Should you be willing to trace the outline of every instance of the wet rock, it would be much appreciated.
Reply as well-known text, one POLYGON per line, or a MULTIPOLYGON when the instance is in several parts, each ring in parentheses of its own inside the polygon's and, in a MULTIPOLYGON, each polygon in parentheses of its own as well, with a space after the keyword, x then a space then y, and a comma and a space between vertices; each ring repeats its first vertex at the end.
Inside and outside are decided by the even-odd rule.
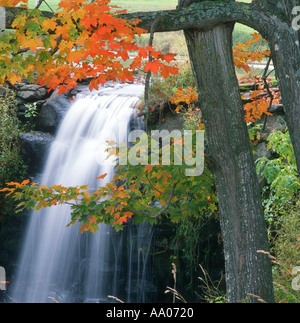
POLYGON ((21 153, 25 163, 27 164, 31 176, 35 176, 37 173, 41 172, 48 154, 49 149, 53 139, 53 137, 51 134, 39 132, 32 132, 28 133, 24 133, 20 134, 19 138, 21 145, 21 153))
POLYGON ((64 115, 65 115, 71 104, 70 95, 64 94, 59 95, 55 91, 47 101, 42 107, 40 112, 36 120, 36 128, 38 131, 47 132, 54 134, 64 115))
POLYGON ((83 82, 82 84, 78 84, 76 88, 74 88, 69 92, 58 95, 57 91, 53 92, 52 94, 43 105, 38 116, 36 120, 36 128, 38 131, 47 132, 54 134, 56 131, 60 123, 70 107, 74 98, 75 98, 78 93, 89 94, 90 92, 88 88, 88 82, 83 82))

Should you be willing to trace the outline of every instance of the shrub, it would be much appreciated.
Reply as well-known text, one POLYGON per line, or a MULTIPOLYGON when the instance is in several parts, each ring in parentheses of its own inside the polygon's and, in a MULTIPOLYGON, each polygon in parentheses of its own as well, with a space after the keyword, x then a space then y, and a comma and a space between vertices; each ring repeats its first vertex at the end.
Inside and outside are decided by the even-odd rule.
MULTIPOLYGON (((26 167, 24 164, 20 154, 20 147, 18 141, 20 123, 16 115, 16 106, 14 93, 6 89, 5 94, 0 97, 0 189, 3 188, 6 182, 23 180, 26 176, 26 167)), ((1 247, 0 252, 0 265, 9 266, 11 260, 15 255, 19 246, 18 245, 25 220, 24 215, 15 215, 15 205, 12 198, 9 197, 5 198, 5 193, 0 193, 0 243, 1 247)))
POLYGON ((6 90, 4 96, 0 97, 0 186, 3 186, 8 181, 13 180, 17 180, 22 179, 26 172, 26 168, 20 155, 20 149, 18 141, 19 129, 20 124, 18 119, 16 115, 16 109, 15 96, 13 92, 6 90))
POLYGON ((295 157, 292 145, 288 131, 284 132, 280 131, 276 131, 268 137, 268 147, 276 157, 268 160, 266 157, 262 157, 257 160, 257 173, 261 174, 266 178, 268 185, 263 188, 263 200, 266 218, 268 220, 269 224, 276 223, 276 217, 280 215, 288 206, 300 190, 300 184, 297 170, 295 157))

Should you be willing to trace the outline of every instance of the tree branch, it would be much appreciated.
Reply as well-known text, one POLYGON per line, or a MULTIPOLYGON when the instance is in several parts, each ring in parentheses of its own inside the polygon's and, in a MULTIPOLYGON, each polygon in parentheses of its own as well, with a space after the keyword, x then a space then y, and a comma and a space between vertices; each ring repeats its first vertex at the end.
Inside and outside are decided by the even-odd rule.
MULTIPOLYGON (((272 102, 273 104, 274 97, 271 91, 270 90, 269 85, 266 79, 267 79, 267 74, 269 67, 270 64, 272 60, 272 56, 270 55, 266 66, 264 70, 264 73, 262 77, 264 84, 264 85, 267 90, 267 92, 270 98, 270 102, 269 104, 268 111, 272 106, 272 102)), ((265 129, 267 120, 268 116, 269 115, 265 115, 264 122, 262 130, 262 133, 265 129)))
MULTIPOLYGON (((150 115, 149 102, 149 92, 151 76, 151 70, 149 70, 146 75, 145 85, 144 96, 145 106, 145 110, 144 112, 146 116, 146 133, 148 129, 148 124, 150 115)), ((150 31, 149 46, 153 47, 154 35, 155 31, 157 27, 159 20, 159 12, 158 12, 152 24, 150 31)), ((149 52, 148 56, 148 60, 150 63, 153 59, 150 54, 150 52, 149 52)))
MULTIPOLYGON (((155 31, 156 32, 162 32, 177 31, 187 29, 196 29, 209 30, 220 24, 238 22, 251 27, 259 31, 266 40, 274 33, 276 26, 275 21, 279 22, 275 16, 261 10, 251 4, 238 2, 231 2, 227 3, 208 1, 195 3, 186 8, 181 8, 174 10, 166 10, 160 11, 160 22, 155 31)), ((120 15, 120 17, 129 20, 140 20, 138 26, 150 32, 152 24, 156 16, 157 12, 137 12, 135 13, 128 13, 120 15)))
POLYGON ((156 219, 166 211, 169 207, 174 196, 176 185, 177 187, 178 181, 176 181, 173 185, 168 201, 164 207, 162 207, 160 211, 154 216, 147 215, 151 218, 152 218, 156 219))
MULTIPOLYGON (((29 12, 32 11, 25 8, 15 7, 0 7, 0 16, 2 21, 1 22, 1 27, 2 25, 6 28, 4 29, 13 29, 12 26, 12 24, 16 17, 21 14, 25 12, 29 12)), ((42 16, 50 18, 54 17, 52 12, 45 11, 41 11, 42 15, 42 16)))
MULTIPOLYGON (((221 3, 223 2, 204 1, 206 2, 195 3, 186 8, 148 12, 141 12, 121 14, 119 17, 127 20, 140 20, 138 26, 150 32, 154 21, 159 12, 159 24, 155 27, 155 32, 162 32, 177 31, 185 29, 211 29, 217 25, 227 23, 238 22, 249 26, 259 31, 266 40, 270 39, 278 26, 275 22, 281 22, 275 17, 268 13, 262 11, 258 8, 250 4, 237 2, 221 3)), ((12 23, 17 15, 27 10, 23 8, 9 7, 0 7, 1 12, 5 12, 4 16, 5 22, 2 22, 6 29, 11 29, 12 23)), ((53 16, 52 12, 42 11, 42 15, 49 18, 53 16)))

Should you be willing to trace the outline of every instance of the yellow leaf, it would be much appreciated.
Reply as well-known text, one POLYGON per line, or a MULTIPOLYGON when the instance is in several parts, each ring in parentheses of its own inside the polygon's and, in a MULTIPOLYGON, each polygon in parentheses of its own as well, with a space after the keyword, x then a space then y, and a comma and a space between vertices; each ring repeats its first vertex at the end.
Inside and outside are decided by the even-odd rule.
POLYGON ((55 30, 55 29, 57 26, 56 20, 55 22, 53 19, 46 19, 44 22, 43 20, 42 27, 45 31, 46 30, 55 30))
POLYGON ((16 74, 11 74, 9 75, 8 76, 8 81, 13 85, 14 85, 18 82, 19 84, 22 80, 22 77, 20 75, 16 74))

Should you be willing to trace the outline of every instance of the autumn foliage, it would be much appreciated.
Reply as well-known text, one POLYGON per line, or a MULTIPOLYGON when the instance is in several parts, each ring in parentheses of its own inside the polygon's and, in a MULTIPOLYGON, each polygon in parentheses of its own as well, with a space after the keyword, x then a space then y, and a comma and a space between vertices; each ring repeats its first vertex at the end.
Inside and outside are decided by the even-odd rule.
POLYGON ((241 68, 245 70, 245 72, 249 72, 250 69, 249 62, 254 62, 254 61, 258 62, 262 61, 264 57, 268 57, 270 54, 270 50, 254 51, 252 51, 248 48, 252 45, 257 43, 262 40, 261 39, 261 35, 258 33, 253 33, 252 35, 251 33, 252 39, 250 39, 244 43, 240 43, 235 45, 233 49, 233 58, 235 66, 240 69, 241 68))
MULTIPOLYGON (((167 210, 171 221, 178 222, 182 216, 192 215, 197 216, 204 210, 211 213, 217 210, 217 199, 210 171, 205 168, 203 176, 185 176, 184 168, 190 166, 174 165, 172 162, 170 166, 154 165, 138 165, 116 166, 116 173, 112 181, 108 183, 103 182, 107 174, 100 175, 96 180, 98 188, 91 193, 87 185, 71 187, 65 187, 61 185, 54 185, 50 187, 40 186, 36 183, 28 184, 27 180, 20 184, 13 182, 7 184, 8 186, 0 191, 13 196, 19 211, 25 208, 34 209, 38 211, 46 207, 54 207, 64 204, 70 205, 71 220, 69 225, 79 222, 81 232, 89 231, 94 232, 99 230, 99 223, 111 224, 117 230, 122 229, 124 224, 130 219, 135 223, 141 223, 145 221, 154 224, 167 210)), ((114 155, 118 159, 121 153, 113 142, 109 142, 109 155, 114 155)), ((171 145, 171 153, 173 154, 174 145, 171 145)))
MULTIPOLYGON (((92 2, 83 0, 61 0, 58 6, 59 10, 54 13, 52 18, 45 18, 38 9, 27 10, 18 15, 12 24, 14 32, 5 33, 0 39, 0 84, 7 82, 13 85, 25 78, 32 82, 37 78, 38 83, 45 85, 51 90, 59 89, 59 93, 66 92, 76 86, 82 79, 91 79, 90 90, 97 89, 99 84, 105 84, 108 80, 125 82, 134 80, 134 70, 141 67, 148 71, 155 73, 160 71, 162 76, 166 78, 171 74, 176 74, 178 69, 168 64, 174 60, 175 55, 170 53, 164 54, 150 46, 140 49, 136 43, 136 36, 140 36, 145 31, 137 26, 139 20, 128 22, 117 15, 125 12, 117 7, 110 4, 110 0, 96 0, 92 2), (144 60, 150 55, 153 59, 144 65, 144 60)), ((15 0, 0 0, 0 6, 14 6, 19 5, 27 9, 28 0, 21 1, 15 0)))
MULTIPOLYGON (((280 93, 275 93, 270 88, 269 90, 273 98, 271 99, 265 85, 264 81, 260 78, 257 75, 254 81, 256 90, 251 91, 249 101, 244 105, 245 117, 246 123, 253 122, 259 119, 264 115, 272 115, 268 110, 271 103, 280 103, 280 93), (266 94, 261 95, 263 91, 266 94)), ((249 48, 251 45, 255 44, 261 40, 261 35, 257 33, 251 34, 252 38, 244 43, 236 44, 233 50, 233 59, 236 68, 243 69, 248 73, 250 69, 250 62, 254 61, 259 62, 264 58, 269 57, 271 51, 265 50, 252 52, 249 48)), ((169 99, 171 103, 177 106, 175 110, 178 113, 185 105, 189 105, 192 103, 196 103, 198 99, 196 86, 191 85, 186 88, 181 87, 177 89, 176 93, 169 99)), ((241 99, 245 99, 244 94, 241 99)), ((265 81, 271 81, 269 79, 265 81)))
MULTIPOLYGON (((136 42, 136 35, 141 35, 144 31, 137 26, 138 21, 128 22, 117 15, 122 12, 118 7, 110 5, 110 0, 97 0, 93 2, 81 0, 62 0, 59 4, 59 8, 52 18, 43 17, 39 10, 25 11, 17 17, 13 23, 14 32, 4 33, 0 38, 0 84, 7 82, 13 85, 24 78, 45 85, 51 90, 59 89, 59 93, 67 92, 83 79, 91 78, 90 89, 97 89, 99 84, 103 84, 110 80, 133 81, 135 69, 142 67, 145 72, 159 73, 165 78, 178 73, 178 69, 170 64, 175 60, 175 54, 164 54, 151 46, 139 47, 136 42)), ((100 185, 106 174, 101 175, 96 179, 101 183, 92 194, 86 185, 73 187, 64 187, 60 185, 54 185, 50 187, 40 186, 27 180, 20 183, 10 182, 0 192, 13 196, 19 210, 30 208, 37 210, 47 207, 55 207, 62 204, 71 204, 71 224, 81 222, 80 231, 97 231, 100 223, 112 224, 118 231, 130 218, 135 223, 147 221, 153 224, 167 209, 171 219, 176 222, 182 216, 193 214, 197 216, 202 210, 213 212, 217 209, 217 199, 211 174, 206 167, 202 176, 190 177, 184 176, 182 166, 168 166, 155 165, 119 166, 112 182, 100 185)), ((233 51, 235 65, 248 71, 248 60, 260 60, 270 52, 265 51, 261 53, 251 53, 246 49, 252 44, 258 42, 260 35, 253 33, 253 39, 244 44, 238 44, 233 51)), ((254 91, 251 95, 251 101, 245 105, 245 119, 248 123, 268 113, 270 100, 263 97, 257 98, 258 92, 254 91)), ((180 87, 169 101, 177 106, 176 112, 180 111, 184 104, 190 105, 197 102, 198 97, 195 85, 191 85, 186 88, 180 87)), ((28 0, 0 0, 0 6, 22 6, 26 8, 28 0)), ((110 152, 118 157, 118 149, 114 147, 110 152)))

